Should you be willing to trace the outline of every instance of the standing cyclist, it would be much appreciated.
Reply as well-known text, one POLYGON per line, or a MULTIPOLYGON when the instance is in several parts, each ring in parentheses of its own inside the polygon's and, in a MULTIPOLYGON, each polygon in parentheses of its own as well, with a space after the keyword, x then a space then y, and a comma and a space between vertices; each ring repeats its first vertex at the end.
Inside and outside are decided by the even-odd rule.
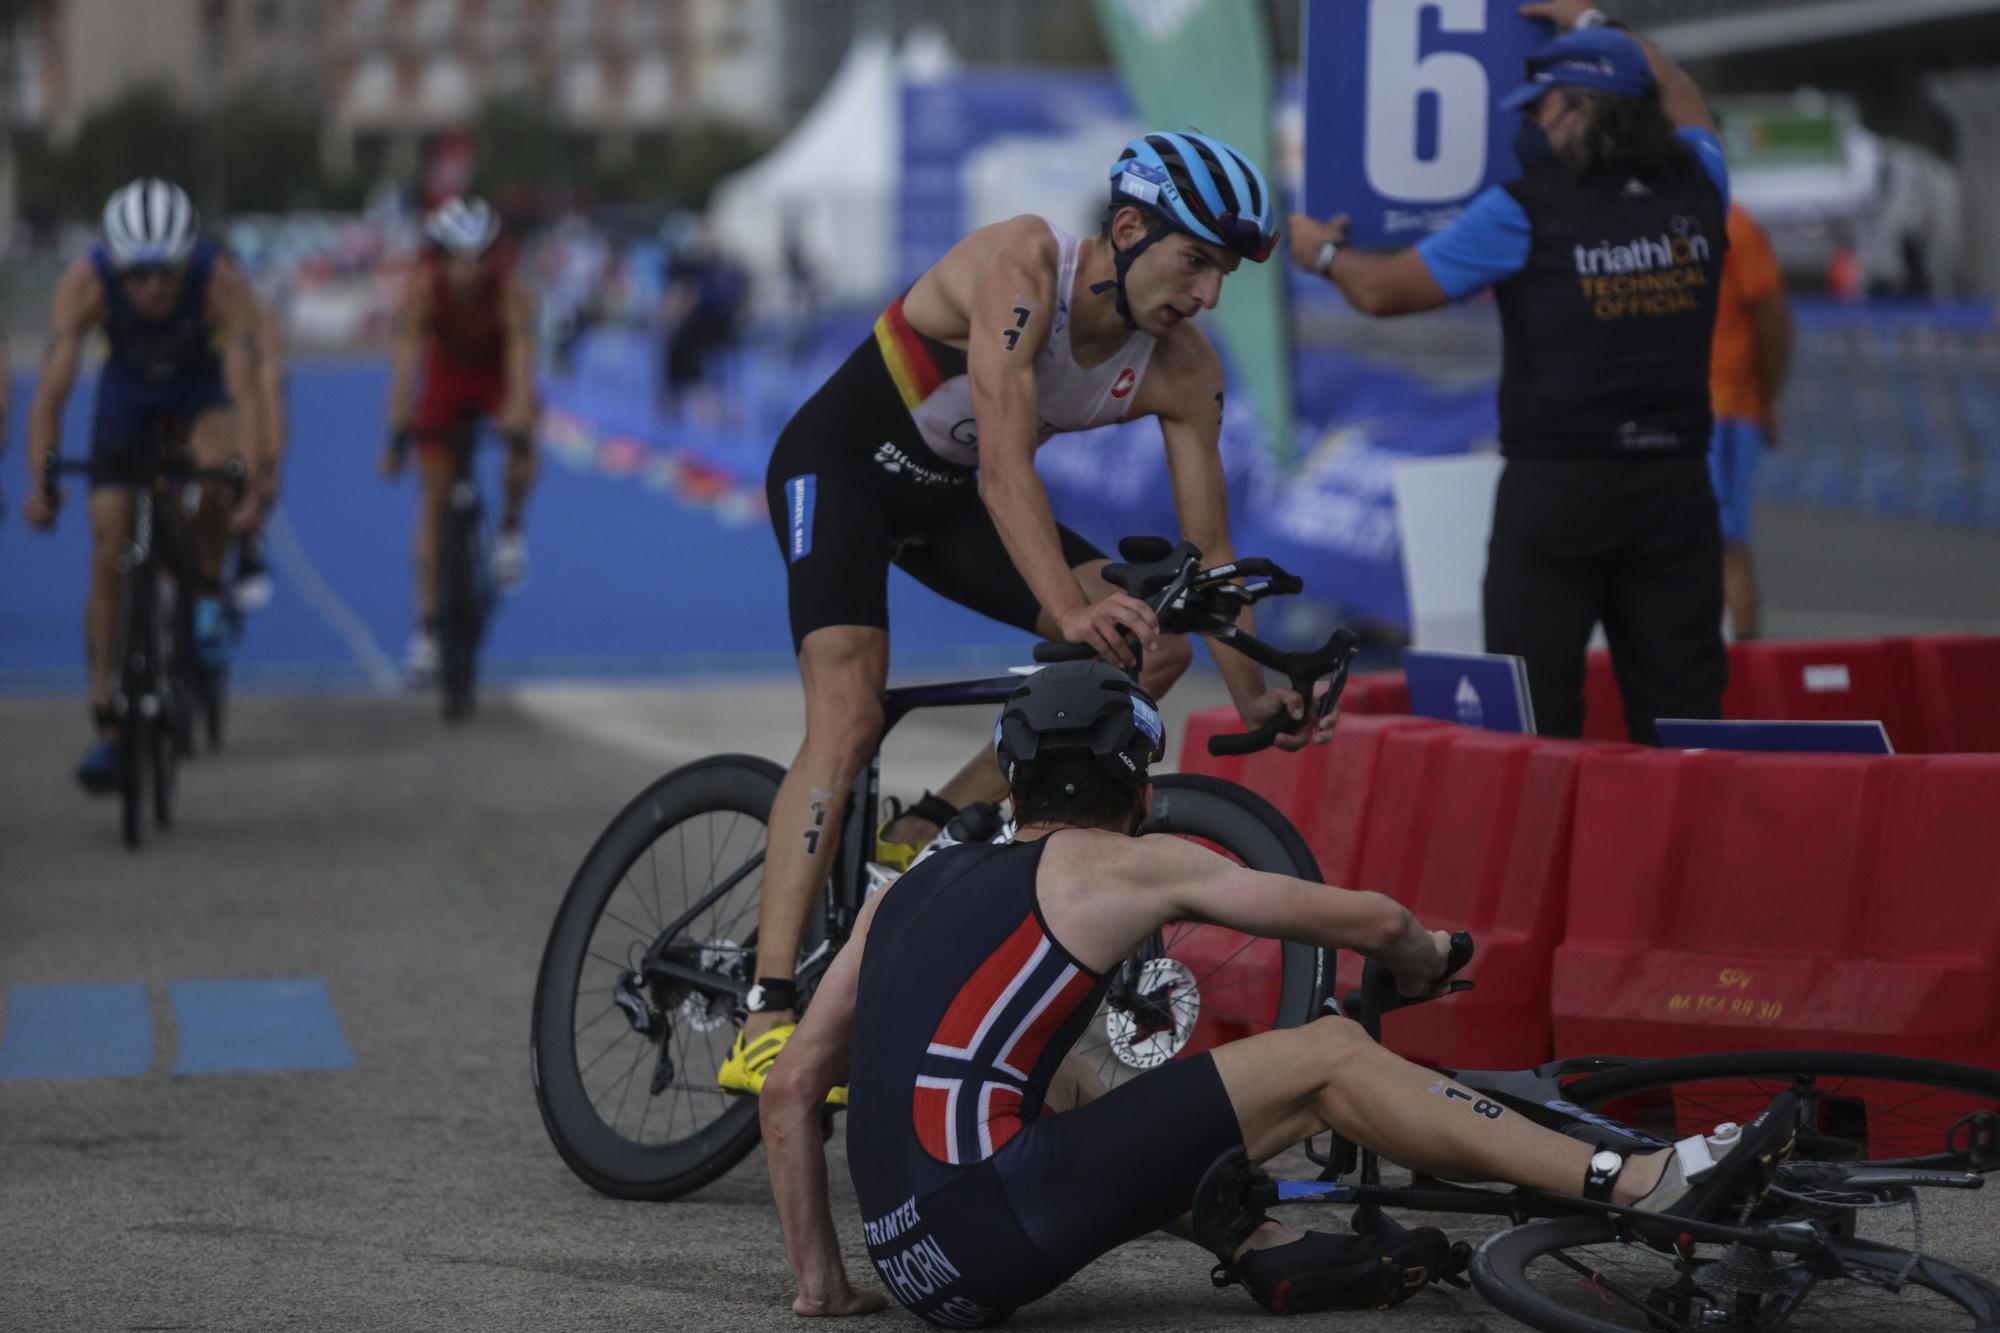
POLYGON ((407 649, 406 668, 414 684, 427 683, 438 671, 435 593, 436 550, 458 446, 468 447, 481 419, 489 419, 509 444, 500 530, 493 549, 493 573, 503 588, 517 586, 526 573, 527 547, 520 530, 526 501, 539 469, 534 447, 536 335, 534 297, 514 275, 501 240, 500 216, 482 199, 453 197, 442 204, 425 220, 426 258, 410 284, 399 315, 387 414, 390 437, 379 464, 385 477, 401 474, 410 443, 417 445, 422 498, 413 546, 417 624, 407 649))
MULTIPOLYGON (((23 514, 33 526, 48 528, 57 517, 42 487, 45 458, 59 446, 62 416, 90 333, 101 329, 109 349, 99 374, 90 455, 90 515, 93 534, 92 582, 85 610, 85 640, 96 738, 76 773, 91 792, 116 791, 122 771, 122 750, 111 699, 123 552, 132 535, 134 484, 151 469, 147 452, 183 436, 196 466, 220 466, 241 457, 254 478, 263 474, 262 398, 254 377, 250 342, 258 316, 256 299, 238 269, 199 236, 197 214, 184 190, 164 180, 144 177, 119 189, 105 205, 102 243, 65 271, 56 288, 49 345, 30 409, 28 428, 29 489, 23 514)), ((206 482, 195 530, 198 578, 194 611, 195 650, 210 665, 225 664, 233 649, 233 633, 218 591, 231 528, 246 529, 258 522, 266 490, 252 484, 231 520, 226 483, 206 482)))
MULTIPOLYGON (((1233 147, 1198 133, 1160 133, 1131 141, 1112 168, 1110 204, 1099 236, 1079 239, 1030 214, 977 230, 960 242, 892 304, 843 367, 800 410, 777 441, 765 482, 773 526, 787 563, 791 632, 806 693, 806 737, 775 798, 761 904, 753 1009, 719 1074, 723 1089, 754 1094, 792 1027, 795 958, 813 898, 833 863, 848 786, 878 744, 889 653, 886 582, 891 562, 951 600, 1049 639, 1086 644, 1111 662, 1130 663, 1126 634, 1146 645, 1145 684, 1158 695, 1185 670, 1192 652, 1180 639, 1161 640, 1152 610, 1102 580, 1103 554, 1055 520, 1033 457, 1049 436, 1151 415, 1159 419, 1182 533, 1216 563, 1233 559, 1219 440, 1224 384, 1219 358, 1193 320, 1218 302, 1224 277, 1245 259, 1262 263, 1276 243, 1273 199, 1260 171, 1233 147)), ((878 840, 878 858, 903 865, 960 804, 1005 793, 989 756, 982 753, 878 840)), ((1295 692, 1268 689, 1260 666, 1220 646, 1214 655, 1244 722, 1255 728, 1283 710, 1304 715, 1295 692)))
POLYGON ((1540 1127, 1373 1043, 1353 1021, 1331 1017, 1238 1040, 1148 1071, 1108 1092, 1072 1047, 1096 1015, 1112 971, 1167 922, 1195 920, 1381 959, 1405 995, 1435 993, 1450 944, 1389 898, 1252 870, 1178 836, 1133 836, 1149 807, 1148 765, 1161 756, 1158 710, 1122 674, 1099 662, 1047 667, 1014 690, 995 729, 995 751, 1011 782, 1020 831, 1013 844, 967 844, 941 850, 869 901, 768 1082, 758 1109, 800 1315, 861 1314, 883 1305, 881 1293, 849 1285, 827 1197, 821 1102, 841 1078, 849 1082, 848 1161, 870 1255, 891 1294, 922 1318, 945 1327, 982 1327, 1043 1296, 1105 1252, 1161 1227, 1212 1247, 1227 1279, 1276 1312, 1393 1305, 1434 1279, 1449 1246, 1429 1227, 1386 1238, 1294 1232, 1253 1213, 1197 1239, 1183 1218, 1210 1164, 1237 1150, 1259 1163, 1329 1129, 1411 1170, 1448 1180, 1505 1182, 1701 1219, 1758 1187, 1758 1168, 1782 1160, 1794 1115, 1786 1093, 1710 1168, 1705 1139, 1628 1158, 1540 1127))
POLYGON ((1528 60, 1528 81, 1502 102, 1523 114, 1516 145, 1524 174, 1479 196, 1453 225, 1409 249, 1380 254, 1344 248, 1346 219, 1292 219, 1292 250, 1299 263, 1326 276, 1365 314, 1392 315, 1432 309, 1494 288, 1504 333, 1499 413, 1503 457, 1484 587, 1485 647, 1525 658, 1536 724, 1545 735, 1576 737, 1582 731, 1586 649, 1594 624, 1603 623, 1633 740, 1657 744, 1657 718, 1718 718, 1728 670, 1722 635, 1722 539, 1706 456, 1710 441, 1709 354, 1727 238, 1727 171, 1711 117, 1693 79, 1653 44, 1617 29, 1583 0, 1523 5, 1523 13, 1552 21, 1562 34, 1528 60))

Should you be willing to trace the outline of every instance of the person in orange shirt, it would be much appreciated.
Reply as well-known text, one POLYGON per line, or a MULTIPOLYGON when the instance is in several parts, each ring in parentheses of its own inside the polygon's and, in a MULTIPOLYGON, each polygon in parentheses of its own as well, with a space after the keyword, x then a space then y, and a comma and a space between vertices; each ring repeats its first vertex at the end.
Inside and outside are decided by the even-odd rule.
POLYGON ((1732 203, 1727 224, 1729 246, 1723 270, 1711 363, 1711 394, 1715 424, 1709 462, 1720 509, 1724 542, 1725 605, 1732 632, 1739 641, 1756 638, 1760 630, 1761 597, 1750 547, 1755 479, 1763 452, 1779 442, 1776 408, 1789 367, 1795 330, 1781 275, 1764 232, 1747 210, 1732 203))

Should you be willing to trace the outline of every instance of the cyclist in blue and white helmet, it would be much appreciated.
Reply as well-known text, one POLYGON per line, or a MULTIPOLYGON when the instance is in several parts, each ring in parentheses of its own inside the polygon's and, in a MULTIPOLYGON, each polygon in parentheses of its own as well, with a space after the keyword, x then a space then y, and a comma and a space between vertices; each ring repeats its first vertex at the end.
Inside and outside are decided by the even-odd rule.
POLYGON ((117 268, 178 265, 188 258, 198 239, 199 216, 186 192, 171 182, 150 176, 132 181, 115 192, 106 203, 102 216, 105 247, 117 268))
POLYGON ((1277 230, 1274 198, 1261 172, 1245 155, 1221 140, 1193 131, 1153 133, 1127 143, 1110 172, 1112 191, 1103 231, 1115 248, 1115 280, 1093 286, 1094 293, 1115 288, 1118 311, 1130 327, 1138 327, 1126 285, 1132 264, 1146 251, 1169 234, 1179 232, 1253 262, 1264 262, 1276 246, 1277 230), (1113 230, 1120 209, 1134 207, 1148 215, 1154 224, 1134 243, 1118 248, 1113 230))

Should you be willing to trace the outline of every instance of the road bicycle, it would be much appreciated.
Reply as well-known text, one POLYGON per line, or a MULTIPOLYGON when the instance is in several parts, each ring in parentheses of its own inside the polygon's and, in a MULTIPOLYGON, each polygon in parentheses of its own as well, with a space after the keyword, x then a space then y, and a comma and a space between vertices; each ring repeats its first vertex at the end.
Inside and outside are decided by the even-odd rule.
MULTIPOLYGON (((1335 1138, 1309 1155, 1324 1167, 1317 1179, 1275 1179, 1235 1155, 1216 1162, 1202 1182, 1193 1209, 1196 1232, 1215 1236, 1246 1212, 1309 1204, 1349 1206, 1355 1231, 1395 1234, 1402 1226, 1384 1210, 1491 1216, 1509 1223, 1476 1247, 1459 1241, 1443 1271, 1423 1275, 1430 1282, 1470 1283, 1491 1304, 1533 1328, 1571 1333, 1611 1330, 1967 1330, 2000 1328, 2000 1289, 1976 1274, 1994 1268, 1995 1200, 1983 1191, 1986 1176, 2000 1166, 2000 1072, 1870 1052, 1733 1052, 1662 1059, 1580 1057, 1517 1071, 1439 1071, 1471 1093, 1473 1110, 1494 1118, 1511 1113, 1619 1152, 1656 1151, 1679 1138, 1749 1121, 1787 1092, 1795 1099, 1796 1147, 1759 1198, 1749 1193, 1719 1219, 1697 1222, 1532 1189, 1454 1184, 1416 1175, 1408 1185, 1385 1184, 1378 1156, 1335 1138)), ((1357 1021, 1378 1041, 1382 1014, 1426 1000, 1401 997, 1384 967, 1370 961, 1358 991, 1327 1007, 1357 1021)), ((1454 936, 1453 971, 1470 961, 1471 939, 1454 936)))
MULTIPOLYGON (((121 556, 122 588, 115 656, 117 679, 110 704, 117 718, 124 753, 120 786, 121 832, 127 847, 138 848, 143 840, 148 799, 156 828, 170 828, 175 814, 180 759, 191 753, 195 711, 208 713, 211 740, 218 740, 227 673, 202 663, 195 649, 192 590, 198 586, 193 524, 202 482, 227 482, 235 501, 243 495, 244 469, 237 459, 216 467, 196 467, 174 447, 173 432, 164 426, 133 484, 133 532, 121 556)), ((92 468, 87 460, 64 460, 50 453, 42 477, 49 505, 59 505, 61 475, 87 475, 92 468)))
MULTIPOLYGON (((671 1199, 712 1182, 749 1152, 760 1137, 756 1104, 721 1092, 714 1077, 745 1014, 744 997, 755 976, 755 935, 769 812, 784 771, 761 757, 722 754, 684 767, 654 782, 616 817, 587 854, 557 913, 538 974, 532 1037, 534 1083, 543 1121, 564 1161, 588 1184, 616 1198, 671 1199)), ((1308 1019, 1331 976, 1323 951, 1190 922, 1169 925, 1120 968, 1094 1024, 1078 1047, 1110 1086, 1190 1051, 1308 1019)), ((1205 571, 1193 545, 1129 538, 1105 577, 1153 606, 1163 633, 1210 635, 1280 673, 1306 698, 1326 679, 1320 714, 1335 706, 1357 646, 1353 634, 1339 629, 1313 651, 1285 653, 1235 624, 1243 606, 1299 590, 1298 580, 1267 560, 1245 559, 1205 571)), ((1147 831, 1192 837, 1254 868, 1318 881, 1320 870, 1300 834, 1267 801, 1240 787, 1202 775, 1156 776, 1147 831)), ((880 803, 880 753, 860 773, 849 795, 840 851, 797 967, 804 1005, 880 876, 869 862, 880 803)), ((887 690, 884 736, 914 710, 1000 704, 1021 681, 1014 675, 887 690)), ((1280 716, 1254 734, 1213 738, 1219 752, 1244 753, 1270 745, 1283 727, 1311 725, 1280 716)), ((1044 661, 1080 655, 1076 646, 1044 644, 1035 654, 1044 661)))
MULTIPOLYGON (((453 466, 447 489, 434 571, 434 599, 439 660, 438 678, 443 717, 448 724, 467 720, 476 710, 478 653, 499 596, 491 566, 491 543, 483 495, 473 463, 481 440, 497 441, 510 449, 523 447, 516 439, 483 432, 477 417, 464 419, 447 437, 453 466)), ((407 438, 397 443, 399 450, 408 448, 407 438)))

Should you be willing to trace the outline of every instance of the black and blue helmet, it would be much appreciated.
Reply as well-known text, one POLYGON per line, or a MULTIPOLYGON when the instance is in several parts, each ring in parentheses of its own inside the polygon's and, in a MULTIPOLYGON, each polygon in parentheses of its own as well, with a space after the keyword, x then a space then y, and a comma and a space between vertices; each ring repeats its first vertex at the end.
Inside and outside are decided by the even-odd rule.
POLYGON ((1153 225, 1142 239, 1114 255, 1115 277, 1092 285, 1092 292, 1115 291, 1116 309, 1128 327, 1137 328, 1128 302, 1125 284, 1129 267, 1145 250, 1176 230, 1260 264, 1270 256, 1277 242, 1276 204, 1262 173, 1249 158, 1219 139, 1193 131, 1152 133, 1128 142, 1110 170, 1112 215, 1123 206, 1136 206, 1153 219, 1153 225))
POLYGON ((1011 783, 1020 765, 1044 762, 1055 757, 1090 756, 1107 774, 1136 786, 1147 780, 1149 767, 1163 756, 1164 727, 1155 702, 1122 672, 1102 662, 1086 661, 1053 664, 1026 678, 1010 695, 996 724, 994 742, 996 760, 1011 783))

